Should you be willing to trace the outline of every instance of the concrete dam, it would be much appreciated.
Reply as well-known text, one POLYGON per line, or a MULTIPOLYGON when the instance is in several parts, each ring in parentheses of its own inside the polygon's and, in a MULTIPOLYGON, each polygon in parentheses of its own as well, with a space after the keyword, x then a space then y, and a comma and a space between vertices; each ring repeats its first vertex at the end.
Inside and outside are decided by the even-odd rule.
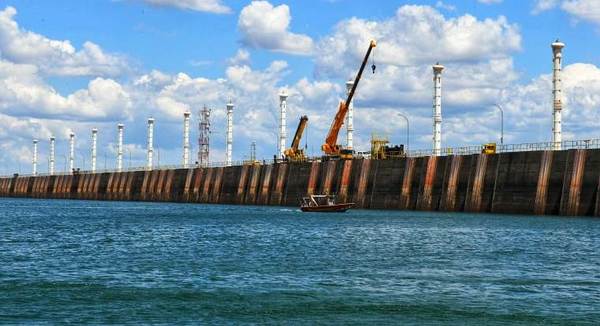
POLYGON ((560 151, 538 151, 486 154, 413 157, 391 160, 360 159, 248 165, 221 167, 94 173, 80 173, 60 175, 18 176, 0 179, 0 197, 16 197, 133 201, 142 201, 228 204, 297 206, 300 197, 310 194, 336 194, 340 202, 355 202, 358 208, 460 212, 476 212, 575 216, 600 216, 600 149, 575 149, 560 151))

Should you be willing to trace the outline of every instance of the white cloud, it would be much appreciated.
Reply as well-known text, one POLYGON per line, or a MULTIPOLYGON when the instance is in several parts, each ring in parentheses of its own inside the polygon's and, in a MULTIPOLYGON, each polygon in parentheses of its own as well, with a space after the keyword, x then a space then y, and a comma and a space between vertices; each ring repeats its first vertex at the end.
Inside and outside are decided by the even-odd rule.
POLYGON ((533 11, 532 10, 533 14, 537 14, 554 8, 555 7, 559 4, 560 0, 536 0, 533 11))
POLYGON ((569 14, 576 20, 581 20, 590 22, 595 24, 600 25, 600 1, 596 0, 537 0, 532 12, 535 14, 555 8, 560 5, 561 9, 569 14))
POLYGON ((485 4, 495 4, 500 3, 504 0, 476 0, 479 2, 485 4))
MULTIPOLYGON (((482 110, 490 111, 489 106, 499 99, 503 91, 512 85, 518 77, 513 65, 512 54, 520 49, 521 38, 518 28, 503 17, 481 20, 469 15, 447 18, 430 6, 401 6, 393 17, 380 21, 353 18, 339 22, 332 34, 319 40, 316 61, 316 76, 344 79, 354 76, 363 57, 370 39, 375 39, 378 43, 374 53, 378 67, 374 75, 369 70, 364 74, 355 97, 355 125, 358 147, 367 150, 370 132, 382 132, 395 131, 391 138, 402 142, 405 125, 401 118, 395 117, 395 112, 402 112, 410 117, 413 142, 412 149, 431 147, 432 64, 443 58, 446 69, 443 74, 443 85, 444 146, 472 143, 491 134, 480 131, 478 137, 468 140, 469 129, 456 129, 449 127, 455 119, 463 126, 475 117, 480 117, 482 110), (382 116, 388 117, 383 124, 382 116)), ((326 121, 330 121, 333 113, 329 112, 326 121)))
POLYGON ((438 8, 450 11, 455 11, 456 9, 457 8, 453 5, 447 4, 442 1, 437 1, 435 7, 438 8))
POLYGON ((383 21, 375 21, 353 18, 339 22, 332 35, 325 37, 318 43, 316 60, 318 73, 331 75, 348 74, 355 71, 364 54, 371 38, 377 40, 378 44, 374 52, 376 62, 389 65, 404 66, 423 64, 431 64, 442 59, 446 62, 475 62, 492 58, 498 59, 507 57, 511 53, 520 49, 521 38, 517 27, 507 22, 506 18, 480 20, 470 15, 447 19, 432 7, 407 5, 399 8, 394 17, 383 21))
POLYGON ((213 62, 210 60, 192 60, 189 62, 191 66, 196 67, 204 67, 212 64, 213 62))
POLYGON ((106 53, 97 45, 91 42, 84 42, 82 49, 78 50, 67 40, 62 41, 50 39, 42 35, 21 29, 14 18, 18 11, 12 7, 7 7, 0 12, 0 56, 14 63, 31 64, 36 65, 42 73, 52 75, 75 76, 115 76, 129 70, 129 63, 121 56, 106 53))
MULTIPOLYGON (((180 164, 183 110, 192 111, 193 125, 197 126, 197 113, 205 104, 212 109, 211 160, 224 160, 225 103, 231 98, 234 103, 234 155, 236 160, 247 156, 251 141, 257 141, 258 157, 271 157, 275 152, 278 121, 278 91, 283 88, 288 89, 288 138, 292 135, 300 115, 309 115, 309 123, 302 144, 307 143, 309 154, 320 155, 320 147, 341 99, 346 96, 344 81, 355 73, 371 38, 379 40, 375 55, 377 74, 366 71, 355 98, 355 144, 358 150, 368 150, 371 132, 387 133, 393 143, 403 143, 405 139, 405 122, 396 114, 401 111, 411 119, 411 149, 431 148, 432 64, 441 57, 446 68, 443 75, 443 146, 487 143, 499 138, 499 115, 493 104, 499 102, 505 109, 505 143, 550 140, 551 120, 551 77, 548 73, 522 85, 514 84, 518 76, 513 66, 512 54, 520 49, 521 38, 518 28, 503 17, 492 19, 478 19, 472 16, 446 17, 432 7, 402 6, 392 18, 377 21, 354 18, 342 21, 327 35, 318 42, 319 54, 316 58, 316 80, 303 77, 284 85, 282 81, 290 69, 286 62, 274 60, 265 68, 257 69, 250 65, 250 53, 242 48, 231 58, 222 78, 207 78, 186 73, 173 74, 152 70, 129 81, 117 81, 104 77, 93 78, 88 85, 69 94, 62 95, 44 80, 44 70, 35 62, 16 62, 5 57, 0 58, 0 150, 10 154, 0 157, 0 171, 15 170, 17 162, 29 164, 32 137, 40 138, 41 163, 47 150, 47 139, 50 134, 58 135, 58 155, 66 154, 66 134, 71 128, 77 133, 78 155, 84 155, 89 147, 89 129, 100 127, 99 166, 103 166, 102 155, 108 153, 108 167, 113 166, 117 121, 126 123, 125 143, 137 164, 143 163, 146 117, 156 117, 155 145, 160 151, 162 164, 180 164)), ((565 137, 592 138, 600 120, 600 69, 592 65, 574 64, 565 67, 563 81, 565 98, 564 123, 565 137)), ((197 138, 197 127, 192 129, 192 139, 197 138)), ((283 30, 288 33, 289 19, 283 30)), ((343 130, 339 142, 344 143, 343 130)))
MULTIPOLYGON (((563 94, 564 98, 563 119, 563 132, 571 134, 576 138, 563 137, 564 140, 572 139, 598 138, 598 132, 600 117, 600 68, 590 64, 577 63, 566 66, 563 70, 563 94)), ((528 84, 516 85, 503 95, 503 105, 509 121, 511 131, 519 142, 528 141, 549 141, 551 137, 552 115, 552 77, 550 73, 537 77, 528 84), (531 131, 542 131, 536 134, 531 131)))
POLYGON ((568 0, 562 2, 562 9, 578 19, 588 21, 600 25, 600 1, 596 0, 568 0))
POLYGON ((14 116, 49 117, 80 120, 125 118, 130 107, 129 98, 121 86, 113 80, 98 77, 90 81, 86 89, 79 90, 65 97, 61 95, 37 76, 37 68, 32 65, 15 64, 4 60, 0 60, 0 111, 14 116))
POLYGON ((289 31, 289 27, 291 20, 290 10, 288 6, 284 4, 275 7, 267 1, 254 1, 245 7, 241 11, 238 22, 238 28, 242 35, 242 42, 247 46, 257 48, 262 48, 275 51, 293 54, 306 55, 311 54, 313 50, 313 41, 309 36, 293 33, 289 31))
POLYGON ((250 54, 247 50, 243 49, 238 49, 235 56, 234 56, 227 61, 229 65, 242 65, 249 64, 250 62, 250 54))
POLYGON ((170 6, 175 7, 180 9, 197 11, 221 14, 231 13, 232 12, 230 8, 223 4, 221 0, 142 0, 150 4, 164 6, 170 6))

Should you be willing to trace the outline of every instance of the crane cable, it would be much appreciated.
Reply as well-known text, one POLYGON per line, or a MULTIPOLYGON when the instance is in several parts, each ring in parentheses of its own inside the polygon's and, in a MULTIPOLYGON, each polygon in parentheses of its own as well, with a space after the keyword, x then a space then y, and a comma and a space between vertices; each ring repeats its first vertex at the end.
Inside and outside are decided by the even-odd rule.
POLYGON ((372 63, 371 69, 372 67, 372 72, 374 75, 376 70, 375 57, 375 48, 373 48, 371 57, 372 63))

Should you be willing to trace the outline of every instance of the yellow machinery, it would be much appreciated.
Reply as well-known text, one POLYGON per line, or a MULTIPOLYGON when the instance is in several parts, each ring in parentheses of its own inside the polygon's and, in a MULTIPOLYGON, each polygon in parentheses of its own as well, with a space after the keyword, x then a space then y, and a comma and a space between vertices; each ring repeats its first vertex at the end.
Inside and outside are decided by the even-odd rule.
POLYGON ((495 154, 496 152, 496 143, 487 143, 482 146, 482 154, 495 154))
POLYGON ((390 159, 405 157, 404 145, 388 146, 389 142, 387 137, 378 136, 373 134, 371 138, 371 158, 379 160, 390 159))
MULTIPOLYGON (((354 82, 352 88, 348 94, 346 101, 340 102, 338 109, 324 143, 321 148, 324 153, 329 157, 333 158, 350 159, 353 157, 353 151, 349 149, 345 149, 338 145, 337 142, 338 135, 343 123, 348 110, 348 103, 350 103, 353 97, 369 57, 372 51, 376 46, 376 42, 372 39, 354 82)), ((375 71, 375 67, 373 64, 373 72, 375 71)))
POLYGON ((290 161, 305 161, 306 157, 303 149, 299 148, 300 142, 301 139, 308 120, 308 116, 301 116, 300 120, 296 131, 290 148, 286 149, 284 153, 286 159, 290 161))
POLYGON ((386 157, 385 152, 385 148, 386 146, 389 142, 387 138, 379 137, 374 134, 373 134, 371 138, 371 159, 385 159, 386 157))

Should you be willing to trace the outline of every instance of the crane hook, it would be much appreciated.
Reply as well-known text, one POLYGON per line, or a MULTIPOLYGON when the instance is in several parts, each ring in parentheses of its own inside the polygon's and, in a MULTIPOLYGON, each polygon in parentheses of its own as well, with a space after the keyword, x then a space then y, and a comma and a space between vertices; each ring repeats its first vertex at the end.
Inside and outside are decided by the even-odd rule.
POLYGON ((371 57, 372 63, 371 70, 372 68, 372 73, 375 74, 376 67, 375 62, 375 52, 374 50, 371 57))

